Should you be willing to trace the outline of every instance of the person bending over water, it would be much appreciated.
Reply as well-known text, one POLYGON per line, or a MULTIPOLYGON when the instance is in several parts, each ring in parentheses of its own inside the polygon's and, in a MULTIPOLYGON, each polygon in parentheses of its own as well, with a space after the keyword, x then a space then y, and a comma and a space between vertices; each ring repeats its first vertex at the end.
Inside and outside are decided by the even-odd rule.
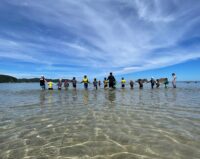
POLYGON ((93 83, 94 89, 95 87, 97 91, 97 87, 98 83, 95 77, 93 83))
POLYGON ((176 78, 177 78, 175 73, 172 73, 172 79, 173 77, 172 82, 173 88, 176 88, 176 78))
POLYGON ((169 83, 168 78, 167 79, 166 77, 164 82, 165 88, 167 88, 169 83))
POLYGON ((81 83, 84 83, 84 88, 87 89, 88 89, 88 85, 89 81, 86 75, 85 75, 81 83))
POLYGON ((45 82, 47 82, 44 76, 42 75, 40 79, 40 86, 42 90, 45 90, 45 82))
POLYGON ((109 81, 109 88, 115 88, 116 81, 114 76, 113 75, 111 71, 110 74, 111 75, 109 75, 107 80, 109 81))
POLYGON ((133 89, 134 85, 133 79, 132 81, 131 79, 130 84, 131 89, 133 89))
POLYGON ((125 85, 126 81, 122 76, 121 83, 121 87, 124 88, 125 88, 125 85))

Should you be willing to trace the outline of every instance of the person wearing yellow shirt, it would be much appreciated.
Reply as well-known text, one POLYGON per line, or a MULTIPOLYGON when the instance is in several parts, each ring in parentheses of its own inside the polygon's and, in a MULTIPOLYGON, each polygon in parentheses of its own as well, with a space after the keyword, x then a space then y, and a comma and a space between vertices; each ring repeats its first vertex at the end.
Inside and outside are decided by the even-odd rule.
POLYGON ((89 81, 86 75, 85 75, 81 83, 85 84, 84 85, 84 88, 87 89, 88 89, 88 85, 89 81))
POLYGON ((122 76, 121 83, 121 87, 124 88, 125 88, 125 85, 126 81, 122 76))
POLYGON ((48 90, 53 90, 53 83, 54 82, 50 81, 48 83, 48 90))

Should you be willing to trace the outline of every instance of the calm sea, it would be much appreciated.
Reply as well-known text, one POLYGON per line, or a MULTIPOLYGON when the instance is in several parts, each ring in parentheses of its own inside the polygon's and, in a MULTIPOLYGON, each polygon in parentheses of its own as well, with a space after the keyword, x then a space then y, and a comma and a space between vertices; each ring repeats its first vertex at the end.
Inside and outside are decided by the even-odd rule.
POLYGON ((76 90, 71 89, 65 90, 41 91, 38 83, 32 83, 30 84, 0 84, 0 159, 68 159, 72 158, 95 159, 190 159, 200 159, 200 83, 178 83, 178 88, 174 89, 170 87, 166 89, 162 87, 158 89, 151 89, 147 85, 143 90, 139 90, 137 85, 132 91, 128 86, 126 89, 105 90, 102 88, 96 91, 92 87, 86 91, 81 86, 76 90))

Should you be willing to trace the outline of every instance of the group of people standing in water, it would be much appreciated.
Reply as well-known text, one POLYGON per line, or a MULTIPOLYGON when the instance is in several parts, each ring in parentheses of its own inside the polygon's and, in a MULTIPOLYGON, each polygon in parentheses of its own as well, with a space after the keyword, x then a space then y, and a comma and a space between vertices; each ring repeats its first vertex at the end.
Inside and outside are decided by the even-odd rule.
MULTIPOLYGON (((53 90, 53 85, 57 85, 58 90, 60 90, 64 87, 66 89, 70 86, 70 82, 75 90, 78 82, 74 76, 72 80, 65 80, 59 79, 57 84, 56 82, 56 84, 51 81, 52 80, 47 81, 44 76, 41 76, 40 81, 40 85, 42 90, 45 90, 46 88, 46 83, 48 84, 48 88, 49 90, 53 90)), ((168 78, 166 78, 154 79, 153 76, 149 82, 147 79, 139 79, 136 81, 130 80, 129 84, 131 89, 135 88, 134 87, 135 82, 139 84, 139 88, 142 89, 144 83, 151 83, 151 88, 153 89, 155 85, 157 89, 158 88, 159 88, 161 83, 163 83, 165 86, 166 89, 169 83, 168 78)), ((115 78, 111 72, 109 76, 106 78, 105 76, 103 83, 105 89, 109 87, 110 88, 116 88, 116 83, 117 83, 115 78)), ((83 83, 85 89, 88 89, 88 85, 91 83, 86 75, 85 75, 80 83, 83 83)), ((99 82, 95 77, 93 83, 93 85, 95 89, 99 89, 97 88, 101 87, 101 83, 100 79, 99 82)), ((173 88, 176 88, 176 74, 174 73, 172 73, 172 82, 173 88)), ((126 81, 123 76, 121 79, 121 88, 125 88, 126 84, 126 81)))

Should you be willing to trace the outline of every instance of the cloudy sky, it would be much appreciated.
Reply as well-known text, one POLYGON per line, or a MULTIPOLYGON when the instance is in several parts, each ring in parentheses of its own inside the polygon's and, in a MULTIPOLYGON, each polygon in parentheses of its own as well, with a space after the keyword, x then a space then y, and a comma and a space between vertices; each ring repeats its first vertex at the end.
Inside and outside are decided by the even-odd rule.
POLYGON ((47 77, 61 78, 60 77, 70 78, 74 76, 81 77, 86 74, 92 77, 102 77, 112 71, 117 75, 132 78, 142 76, 165 76, 175 72, 183 79, 200 79, 198 68, 200 67, 200 0, 55 0, 1 0, 0 7, 0 74, 8 74, 20 77, 33 77, 43 75, 47 77))

